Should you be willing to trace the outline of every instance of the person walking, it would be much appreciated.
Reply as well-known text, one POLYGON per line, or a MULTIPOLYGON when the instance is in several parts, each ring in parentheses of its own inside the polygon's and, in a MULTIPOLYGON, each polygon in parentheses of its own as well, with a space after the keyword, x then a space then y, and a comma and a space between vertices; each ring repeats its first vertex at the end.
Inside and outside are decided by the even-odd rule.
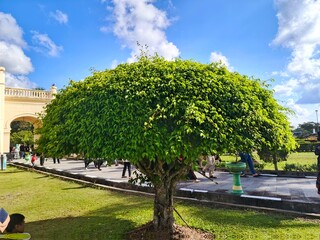
POLYGON ((101 166, 102 166, 104 161, 102 160, 104 159, 99 158, 97 159, 94 160, 94 165, 97 169, 98 168, 99 171, 101 171, 101 166))
POLYGON ((25 148, 24 144, 21 144, 19 148, 20 152, 19 150, 20 154, 20 158, 23 159, 25 158, 25 148))
POLYGON ((36 166, 35 165, 35 161, 37 160, 36 154, 33 154, 31 158, 32 167, 36 166))
POLYGON ((15 159, 15 148, 16 147, 12 146, 10 152, 10 161, 11 161, 15 159))
POLYGON ((206 156, 206 164, 204 168, 203 169, 203 173, 204 177, 207 171, 209 174, 209 178, 215 178, 217 177, 213 176, 213 175, 215 168, 215 156, 213 155, 208 155, 210 156, 206 156))
POLYGON ((126 158, 123 162, 124 166, 123 165, 122 178, 126 178, 125 172, 126 174, 126 169, 128 169, 128 175, 130 179, 131 175, 131 165, 130 160, 129 162, 126 158))
POLYGON ((43 153, 41 153, 40 158, 40 166, 44 166, 44 164, 45 158, 43 153))
MULTIPOLYGON (((250 154, 241 152, 240 151, 239 155, 241 159, 240 162, 243 162, 247 164, 251 173, 253 177, 257 177, 260 176, 258 173, 257 174, 254 168, 254 165, 253 160, 250 154)), ((246 177, 246 175, 244 171, 241 173, 241 177, 246 177)))
POLYGON ((19 159, 20 155, 20 150, 18 144, 17 144, 14 151, 14 159, 19 159))
POLYGON ((53 163, 56 164, 56 161, 59 165, 60 163, 60 159, 57 157, 53 157, 53 163))

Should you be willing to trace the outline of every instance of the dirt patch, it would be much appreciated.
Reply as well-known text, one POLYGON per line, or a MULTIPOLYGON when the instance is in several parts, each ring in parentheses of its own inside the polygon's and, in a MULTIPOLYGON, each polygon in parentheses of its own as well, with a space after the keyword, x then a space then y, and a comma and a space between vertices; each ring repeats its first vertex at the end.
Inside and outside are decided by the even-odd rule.
POLYGON ((181 226, 175 225, 174 228, 174 232, 171 234, 166 231, 160 231, 154 230, 152 223, 153 222, 149 222, 141 227, 134 230, 130 232, 126 235, 126 239, 129 240, 210 240, 214 239, 214 235, 211 233, 205 232, 197 229, 181 226))

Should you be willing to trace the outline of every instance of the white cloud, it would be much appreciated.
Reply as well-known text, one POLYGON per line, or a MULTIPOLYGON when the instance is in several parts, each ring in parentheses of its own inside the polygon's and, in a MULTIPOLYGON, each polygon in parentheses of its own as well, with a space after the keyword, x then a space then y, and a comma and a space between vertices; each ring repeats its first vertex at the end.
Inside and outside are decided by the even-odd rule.
POLYGON ((26 75, 33 71, 33 67, 30 58, 26 56, 21 48, 17 45, 11 44, 7 42, 1 41, 0 42, 0 65, 5 67, 7 71, 13 74, 24 74, 26 75))
POLYGON ((275 0, 275 4, 277 9, 278 25, 278 32, 276 38, 271 42, 275 45, 280 45, 292 50, 290 61, 287 66, 287 73, 299 80, 301 84, 292 91, 291 94, 299 95, 299 102, 304 104, 313 103, 320 103, 320 93, 319 89, 320 73, 320 56, 319 52, 320 44, 320 1, 312 0, 275 0))
POLYGON ((23 31, 16 21, 12 15, 0 12, 0 66, 5 67, 6 71, 6 85, 12 87, 16 87, 31 88, 35 86, 26 76, 34 70, 32 64, 31 59, 24 54, 24 49, 28 47, 27 43, 23 40, 23 31))
POLYGON ((303 107, 301 107, 301 105, 294 103, 296 102, 292 99, 288 99, 287 103, 286 104, 290 109, 294 110, 297 115, 305 115, 305 116, 309 115, 309 110, 303 107))
POLYGON ((295 112, 295 115, 290 115, 289 118, 291 125, 295 126, 293 127, 298 127, 298 125, 303 123, 313 121, 311 122, 316 122, 316 115, 315 110, 320 108, 319 107, 317 104, 298 104, 292 99, 288 99, 286 103, 285 102, 285 106, 291 109, 295 112))
POLYGON ((23 34, 23 30, 18 26, 16 21, 10 14, 6 14, 2 12, 0 12, 0 41, 8 42, 15 45, 22 47, 26 47, 27 46, 26 42, 22 39, 23 34))
POLYGON ((131 57, 127 60, 130 62, 135 61, 136 57, 140 54, 140 46, 146 46, 148 47, 148 53, 152 55, 155 53, 169 60, 172 60, 180 55, 179 49, 171 42, 168 41, 164 30, 171 24, 165 12, 158 9, 152 4, 153 0, 142 0, 138 1, 134 0, 113 0, 114 7, 113 8, 113 12, 115 24, 113 30, 114 34, 121 40, 124 46, 132 50, 131 57), (137 42, 141 45, 137 46, 137 42))
POLYGON ((274 88, 275 93, 280 95, 287 96, 292 96, 297 88, 298 86, 299 88, 300 84, 298 80, 296 79, 290 79, 290 80, 286 82, 283 84, 276 85, 274 88))
POLYGON ((101 28, 100 26, 100 31, 106 33, 108 33, 113 30, 109 27, 107 26, 102 26, 101 28))
POLYGON ((288 76, 290 75, 286 72, 282 71, 277 72, 279 71, 274 71, 270 74, 273 76, 290 77, 288 76))
POLYGON ((53 57, 59 56, 60 52, 64 49, 62 48, 64 47, 56 45, 49 37, 47 34, 41 34, 36 31, 32 31, 33 37, 32 35, 32 40, 35 45, 35 50, 49 55, 53 57))
POLYGON ((113 69, 117 67, 119 63, 118 62, 117 60, 113 60, 111 64, 111 69, 113 69))
POLYGON ((320 83, 310 83, 303 85, 303 90, 300 98, 297 102, 297 103, 304 104, 316 104, 320 102, 319 100, 320 92, 320 83))
POLYGON ((29 89, 32 88, 36 88, 37 86, 38 85, 34 83, 29 80, 27 76, 23 75, 14 75, 9 72, 6 72, 6 85, 11 87, 18 88, 25 88, 29 89))
POLYGON ((220 53, 216 52, 211 52, 210 57, 210 62, 215 62, 219 63, 219 62, 224 65, 230 70, 234 70, 233 69, 230 65, 228 60, 227 57, 226 57, 220 53))
POLYGON ((61 24, 67 24, 68 22, 68 15, 59 10, 56 10, 54 13, 52 12, 51 11, 50 16, 60 23, 61 24))

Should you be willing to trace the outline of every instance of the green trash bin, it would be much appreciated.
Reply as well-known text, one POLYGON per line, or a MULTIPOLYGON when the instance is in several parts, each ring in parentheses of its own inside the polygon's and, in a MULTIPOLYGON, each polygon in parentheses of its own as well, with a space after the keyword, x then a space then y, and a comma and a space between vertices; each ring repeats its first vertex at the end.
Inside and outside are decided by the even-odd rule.
POLYGON ((245 170, 246 166, 246 163, 242 162, 229 162, 225 164, 227 168, 233 175, 233 182, 232 193, 238 195, 240 195, 244 193, 241 183, 240 178, 241 171, 245 170))

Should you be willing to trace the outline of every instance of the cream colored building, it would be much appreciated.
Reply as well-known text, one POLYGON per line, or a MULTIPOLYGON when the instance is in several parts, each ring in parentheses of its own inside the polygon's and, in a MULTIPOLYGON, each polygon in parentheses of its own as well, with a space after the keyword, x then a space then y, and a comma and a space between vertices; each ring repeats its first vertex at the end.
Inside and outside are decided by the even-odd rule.
POLYGON ((32 123, 36 128, 38 123, 38 114, 42 112, 44 108, 44 106, 52 100, 57 91, 56 87, 53 85, 49 91, 37 90, 14 88, 5 87, 5 69, 2 67, 0 67, 0 154, 6 153, 10 151, 10 139, 11 123, 14 121, 24 121, 32 123))

